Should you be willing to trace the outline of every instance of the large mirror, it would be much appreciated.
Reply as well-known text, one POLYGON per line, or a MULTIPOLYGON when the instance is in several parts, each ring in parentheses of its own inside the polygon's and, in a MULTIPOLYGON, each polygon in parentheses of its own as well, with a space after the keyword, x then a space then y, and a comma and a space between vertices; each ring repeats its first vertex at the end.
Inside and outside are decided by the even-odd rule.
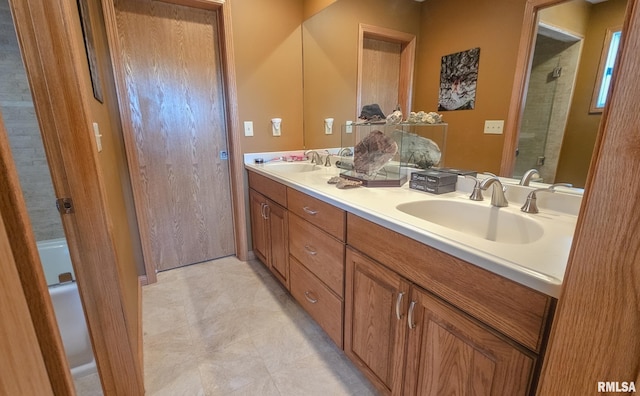
POLYGON ((417 39, 412 111, 437 111, 442 56, 480 47, 476 100, 474 109, 441 112, 448 127, 446 165, 517 176, 529 168, 539 168, 545 182, 568 182, 580 187, 584 185, 602 113, 591 111, 590 107, 607 29, 622 25, 626 8, 626 0, 591 1, 577 0, 562 2, 550 0, 551 7, 537 8, 525 0, 457 0, 417 2, 410 0, 331 0, 309 12, 303 24, 304 110, 304 141, 307 148, 337 147, 341 144, 339 129, 332 135, 325 134, 323 119, 333 117, 337 127, 356 118, 358 46, 358 26, 363 23, 415 34, 417 39), (541 95, 550 86, 556 87, 549 95, 557 100, 547 103, 546 115, 540 115, 541 110, 525 106, 543 102, 533 93, 541 95), (484 133, 484 120, 505 120, 505 132, 501 135, 484 133), (533 27, 523 35, 523 20, 533 27), (514 88, 518 81, 525 81, 519 90, 514 88), (532 64, 535 68, 530 78, 528 73, 532 64), (515 99, 514 92, 522 96, 515 99))

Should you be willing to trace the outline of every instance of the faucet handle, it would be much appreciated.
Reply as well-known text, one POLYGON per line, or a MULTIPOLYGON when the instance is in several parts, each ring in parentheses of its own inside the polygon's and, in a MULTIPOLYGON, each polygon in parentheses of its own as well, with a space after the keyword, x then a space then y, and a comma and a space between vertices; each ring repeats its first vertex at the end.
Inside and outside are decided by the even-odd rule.
POLYGON ((481 188, 480 187, 480 180, 476 177, 469 175, 464 175, 465 178, 471 179, 475 182, 472 193, 469 197, 470 200, 477 201, 483 201, 484 197, 483 197, 481 188))
POLYGON ((533 190, 529 193, 525 202, 521 208, 521 211, 527 213, 538 213, 539 211, 537 205, 537 197, 536 192, 547 192, 554 193, 556 187, 573 187, 573 185, 569 183, 556 183, 544 188, 538 188, 533 190))
POLYGON ((330 167, 331 165, 330 159, 331 155, 331 152, 330 154, 329 150, 325 150, 326 156, 324 166, 326 167, 330 167))

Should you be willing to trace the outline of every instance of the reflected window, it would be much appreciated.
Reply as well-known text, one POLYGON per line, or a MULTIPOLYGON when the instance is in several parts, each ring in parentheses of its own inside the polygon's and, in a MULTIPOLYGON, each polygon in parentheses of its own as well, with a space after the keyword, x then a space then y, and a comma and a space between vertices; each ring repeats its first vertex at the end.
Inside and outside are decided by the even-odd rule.
POLYGON ((591 113, 597 113, 602 112, 605 106, 608 94, 612 76, 619 47, 621 36, 621 28, 615 29, 608 29, 606 35, 598 71, 598 75, 591 104, 591 113))

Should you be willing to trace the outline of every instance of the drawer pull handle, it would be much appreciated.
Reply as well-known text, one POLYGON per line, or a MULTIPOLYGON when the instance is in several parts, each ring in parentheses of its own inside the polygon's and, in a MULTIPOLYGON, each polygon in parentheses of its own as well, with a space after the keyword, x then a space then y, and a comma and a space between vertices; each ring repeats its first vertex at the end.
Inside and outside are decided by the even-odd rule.
POLYGON ((310 215, 314 216, 319 212, 316 210, 312 210, 306 206, 302 208, 306 213, 310 215))
POLYGON ((315 250, 310 246, 309 245, 305 245, 304 248, 307 252, 308 254, 313 256, 317 255, 317 251, 315 250))
POLYGON ((410 305, 408 313, 408 325, 409 329, 413 329, 417 326, 416 325, 413 321, 413 315, 416 303, 417 302, 413 301, 410 304, 410 305))
POLYGON ((316 304, 318 301, 318 299, 312 297, 310 291, 305 291, 304 294, 305 298, 312 304, 316 304))
POLYGON ((401 312, 400 313, 401 304, 403 297, 405 293, 400 291, 397 297, 395 309, 396 312, 396 316, 398 320, 401 320, 402 316, 403 316, 401 312))

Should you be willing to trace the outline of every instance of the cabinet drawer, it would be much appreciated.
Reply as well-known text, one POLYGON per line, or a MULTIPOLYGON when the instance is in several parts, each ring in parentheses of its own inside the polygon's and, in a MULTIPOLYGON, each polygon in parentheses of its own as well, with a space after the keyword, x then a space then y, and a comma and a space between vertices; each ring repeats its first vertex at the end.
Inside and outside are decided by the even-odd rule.
POLYGON ((302 218, 317 226, 324 231, 344 242, 346 217, 345 211, 298 191, 288 188, 287 191, 287 205, 290 211, 296 214, 302 218))
POLYGON ((332 294, 330 290, 302 265, 296 259, 291 257, 290 262, 291 294, 325 331, 334 342, 341 348, 343 347, 343 330, 342 326, 343 310, 343 304, 342 300, 332 294))
POLYGON ((282 206, 287 207, 287 190, 286 186, 270 179, 257 173, 248 170, 248 178, 249 186, 282 206))
POLYGON ((289 217, 289 253, 294 257, 338 295, 343 298, 344 278, 344 244, 328 234, 292 213, 289 217))
POLYGON ((543 294, 395 232, 349 213, 348 220, 348 244, 388 267, 399 274, 433 293, 488 325, 535 351, 539 352, 542 346, 545 330, 552 315, 556 300, 543 294))

